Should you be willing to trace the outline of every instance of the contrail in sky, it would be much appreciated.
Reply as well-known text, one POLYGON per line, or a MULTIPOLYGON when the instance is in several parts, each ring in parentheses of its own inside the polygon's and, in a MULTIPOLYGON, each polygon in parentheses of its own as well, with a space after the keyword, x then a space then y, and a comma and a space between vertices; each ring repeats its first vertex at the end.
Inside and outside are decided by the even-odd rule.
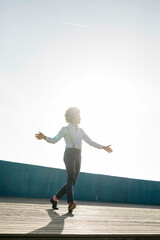
POLYGON ((81 24, 79 24, 66 21, 62 21, 58 20, 60 21, 57 20, 58 22, 68 25, 82 28, 88 29, 91 27, 81 24))

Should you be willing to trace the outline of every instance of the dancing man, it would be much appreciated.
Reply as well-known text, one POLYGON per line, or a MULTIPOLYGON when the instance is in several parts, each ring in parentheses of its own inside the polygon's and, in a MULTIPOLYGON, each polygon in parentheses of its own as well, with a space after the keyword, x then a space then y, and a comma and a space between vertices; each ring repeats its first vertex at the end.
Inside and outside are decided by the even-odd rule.
POLYGON ((67 193, 68 210, 70 213, 76 208, 76 204, 74 201, 74 192, 73 187, 75 184, 77 180, 80 170, 81 162, 81 158, 82 140, 83 140, 90 145, 94 147, 99 149, 103 149, 109 153, 111 153, 112 152, 111 145, 105 146, 99 144, 91 140, 86 134, 82 128, 79 128, 80 120, 81 120, 80 115, 80 111, 78 108, 72 107, 74 108, 70 108, 66 111, 65 116, 66 122, 68 122, 68 126, 64 127, 62 127, 58 134, 53 138, 48 137, 44 135, 44 134, 40 132, 34 135, 39 140, 45 139, 48 143, 52 143, 54 144, 56 143, 63 137, 65 141, 66 145, 65 151, 64 154, 64 162, 66 167, 67 173, 67 182, 50 200, 53 209, 58 209, 57 206, 57 202, 67 193))

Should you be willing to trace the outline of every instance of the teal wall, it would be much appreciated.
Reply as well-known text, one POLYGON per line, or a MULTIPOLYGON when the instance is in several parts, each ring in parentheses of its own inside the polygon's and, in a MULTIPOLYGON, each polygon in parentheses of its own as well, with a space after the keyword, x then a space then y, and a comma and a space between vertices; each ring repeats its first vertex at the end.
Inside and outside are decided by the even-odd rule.
MULTIPOLYGON (((118 177, 109 176, 105 175, 84 173, 80 173, 80 175, 75 187, 75 200, 94 201, 109 202, 122 203, 143 204, 156 205, 160 205, 160 182, 153 181, 141 180, 118 177)), ((0 196, 20 197, 41 198, 51 198, 52 195, 58 191, 61 186, 65 183, 66 179, 66 171, 61 169, 52 168, 32 165, 3 161, 0 160, 0 196)))

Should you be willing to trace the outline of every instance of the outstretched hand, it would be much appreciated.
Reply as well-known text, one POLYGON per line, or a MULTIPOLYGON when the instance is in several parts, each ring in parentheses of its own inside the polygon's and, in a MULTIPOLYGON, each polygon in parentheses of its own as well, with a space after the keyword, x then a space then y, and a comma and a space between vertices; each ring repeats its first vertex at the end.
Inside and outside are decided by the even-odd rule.
POLYGON ((104 146, 103 149, 109 153, 112 153, 113 152, 111 148, 109 147, 112 145, 107 145, 109 146, 104 146))
POLYGON ((35 137, 39 140, 45 139, 46 136, 42 133, 40 132, 37 134, 35 134, 35 137))

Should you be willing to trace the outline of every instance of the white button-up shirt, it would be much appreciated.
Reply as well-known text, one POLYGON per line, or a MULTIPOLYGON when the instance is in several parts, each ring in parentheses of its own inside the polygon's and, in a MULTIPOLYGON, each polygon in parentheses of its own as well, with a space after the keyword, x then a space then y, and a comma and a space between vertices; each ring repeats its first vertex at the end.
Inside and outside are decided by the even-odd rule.
POLYGON ((73 145, 74 143, 74 147, 81 150, 82 148, 82 139, 87 143, 92 146, 99 149, 103 149, 103 146, 91 140, 86 134, 82 128, 76 127, 72 124, 71 123, 66 127, 62 127, 62 128, 59 132, 54 138, 46 137, 46 139, 45 139, 47 142, 55 144, 57 142, 63 137, 65 141, 66 145, 66 148, 73 148, 73 145))

